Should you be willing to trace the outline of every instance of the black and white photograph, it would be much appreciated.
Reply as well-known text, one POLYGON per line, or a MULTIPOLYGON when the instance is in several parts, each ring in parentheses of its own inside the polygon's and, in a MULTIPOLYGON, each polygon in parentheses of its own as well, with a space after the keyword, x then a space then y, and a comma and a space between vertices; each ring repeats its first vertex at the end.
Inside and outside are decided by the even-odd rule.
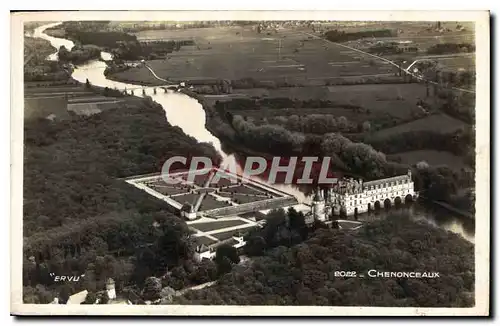
POLYGON ((11 127, 12 167, 11 218, 11 313, 17 315, 243 315, 322 316, 381 315, 489 316, 490 248, 490 19, 488 11, 342 12, 194 12, 11 12, 11 127))

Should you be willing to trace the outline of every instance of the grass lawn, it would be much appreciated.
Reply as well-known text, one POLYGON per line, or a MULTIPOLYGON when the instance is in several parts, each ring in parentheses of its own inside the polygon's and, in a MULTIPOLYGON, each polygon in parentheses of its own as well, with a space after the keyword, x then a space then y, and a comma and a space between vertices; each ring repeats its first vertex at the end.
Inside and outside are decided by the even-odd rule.
POLYGON ((201 236, 199 237, 194 237, 194 241, 200 245, 202 245, 203 244, 208 246, 214 244, 218 242, 214 240, 205 236, 201 236))
POLYGON ((393 135, 402 133, 408 131, 417 131, 424 130, 439 131, 443 133, 447 133, 452 132, 458 129, 466 126, 466 124, 461 121, 444 114, 437 114, 435 115, 431 115, 424 118, 420 119, 414 121, 378 131, 373 134, 371 137, 381 139, 379 138, 389 137, 393 135))
MULTIPOLYGON (((393 72, 393 68, 372 58, 365 58, 356 53, 331 44, 326 44, 323 40, 313 39, 298 30, 279 30, 268 35, 267 33, 258 33, 251 27, 235 27, 187 29, 183 30, 159 30, 136 33, 139 39, 153 37, 168 40, 194 40, 197 45, 181 47, 180 51, 171 53, 167 59, 147 61, 159 77, 176 80, 207 79, 215 78, 234 79, 249 77, 261 80, 276 80, 308 84, 318 78, 323 80, 332 77, 384 74, 393 72)), ((112 76, 122 79, 147 81, 152 82, 151 77, 146 68, 141 68, 115 74, 112 76)))
POLYGON ((459 170, 466 166, 462 158, 451 153, 443 151, 429 150, 417 150, 415 151, 404 152, 392 155, 391 156, 400 158, 402 163, 409 164, 414 164, 423 161, 427 162, 430 165, 446 165, 453 169, 459 170))
POLYGON ((202 223, 195 223, 188 225, 192 228, 203 232, 207 232, 215 230, 220 229, 236 226, 246 224, 246 222, 238 219, 239 220, 227 220, 210 222, 202 223))
MULTIPOLYGON (((284 116, 297 115, 302 116, 312 114, 330 114, 336 117, 345 116, 349 121, 360 122, 369 121, 389 115, 401 119, 409 119, 415 114, 423 112, 417 105, 417 100, 426 98, 426 89, 424 85, 414 83, 412 84, 376 84, 354 85, 343 85, 323 87, 294 87, 269 90, 257 89, 238 89, 233 91, 237 94, 244 94, 249 97, 258 96, 273 98, 288 98, 301 100, 314 99, 331 100, 336 107, 314 108, 294 108, 276 109, 234 110, 232 113, 255 118, 274 116, 284 116), (359 111, 349 108, 343 107, 343 105, 360 106, 363 110, 359 111)), ((432 104, 432 100, 427 101, 432 104)))

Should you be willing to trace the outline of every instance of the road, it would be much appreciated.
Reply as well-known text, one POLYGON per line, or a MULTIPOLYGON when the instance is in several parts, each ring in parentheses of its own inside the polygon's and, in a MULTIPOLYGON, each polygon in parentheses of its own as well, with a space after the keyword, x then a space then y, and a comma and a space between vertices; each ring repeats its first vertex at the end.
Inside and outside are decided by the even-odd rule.
POLYGON ((156 74, 152 69, 151 67, 146 64, 145 63, 145 67, 152 73, 155 78, 161 81, 163 81, 169 83, 169 81, 162 78, 156 75, 156 74))
POLYGON ((212 286, 212 285, 216 284, 217 281, 213 281, 209 282, 198 285, 180 290, 181 291, 176 291, 175 296, 180 296, 190 291, 194 291, 202 289, 206 287, 212 286))
MULTIPOLYGON (((358 49, 342 44, 335 42, 333 42, 313 34, 306 32, 301 32, 301 33, 323 41, 327 43, 330 43, 365 55, 370 56, 394 66, 404 71, 408 74, 419 80, 425 81, 431 84, 439 85, 445 87, 434 81, 424 79, 424 78, 413 73, 407 69, 401 66, 390 60, 358 49)), ((469 93, 475 93, 475 91, 454 87, 447 87, 451 89, 469 93)))

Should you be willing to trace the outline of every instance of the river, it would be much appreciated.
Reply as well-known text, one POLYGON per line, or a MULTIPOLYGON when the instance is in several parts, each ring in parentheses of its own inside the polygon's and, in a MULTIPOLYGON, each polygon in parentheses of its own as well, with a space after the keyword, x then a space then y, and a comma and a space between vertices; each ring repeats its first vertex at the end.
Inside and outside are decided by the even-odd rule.
MULTIPOLYGON (((219 140, 205 128, 206 116, 201 104, 196 100, 184 94, 170 90, 166 92, 158 91, 155 95, 153 87, 145 87, 138 85, 124 83, 107 79, 104 73, 106 62, 95 60, 79 66, 74 69, 72 77, 83 84, 88 80, 93 85, 121 90, 143 88, 146 96, 150 96, 153 100, 161 105, 165 111, 167 119, 171 125, 178 126, 188 135, 192 136, 200 142, 211 143, 222 157, 224 165, 238 165, 237 161, 234 155, 224 151, 219 140)), ((398 208, 404 210, 408 210, 413 219, 424 219, 432 224, 462 235, 466 239, 473 242, 474 238, 474 225, 473 221, 462 218, 442 209, 417 204, 409 208, 398 208)), ((57 49, 64 45, 69 51, 75 45, 72 41, 50 36, 44 33, 46 29, 59 25, 61 22, 41 26, 35 29, 33 36, 47 40, 57 49)), ((292 185, 273 184, 273 187, 296 196, 300 202, 308 202, 311 198, 292 185)), ((366 215, 360 219, 383 218, 387 213, 383 211, 376 214, 366 215)), ((113 57, 108 53, 102 52, 100 57, 104 60, 109 60, 113 57)), ((58 59, 57 52, 50 55, 47 59, 54 61, 58 59)), ((142 89, 135 92, 139 96, 143 96, 142 89)))

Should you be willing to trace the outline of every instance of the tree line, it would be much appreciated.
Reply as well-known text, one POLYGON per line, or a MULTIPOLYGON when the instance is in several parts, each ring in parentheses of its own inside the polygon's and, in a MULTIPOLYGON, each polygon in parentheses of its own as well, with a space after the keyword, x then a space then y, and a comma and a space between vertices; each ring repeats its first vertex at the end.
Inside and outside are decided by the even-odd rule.
POLYGON ((333 42, 343 42, 355 40, 363 38, 382 37, 390 37, 395 36, 394 32, 390 29, 379 29, 377 30, 372 30, 353 32, 348 32, 336 30, 331 30, 324 33, 325 38, 333 42))
POLYGON ((24 189, 23 218, 24 250, 23 279, 25 301, 45 303, 61 294, 63 302, 67 296, 83 289, 96 290, 103 289, 107 277, 114 278, 120 288, 132 284, 140 284, 147 277, 178 265, 185 259, 189 259, 193 248, 186 224, 168 211, 164 203, 119 179, 133 175, 159 172, 164 161, 171 156, 206 156, 218 161, 218 155, 212 145, 199 143, 193 138, 185 135, 180 128, 169 125, 162 108, 149 99, 128 100, 120 107, 87 117, 76 116, 64 121, 41 119, 25 121, 24 138, 24 189), (51 279, 49 272, 59 275, 80 275, 84 273, 83 281, 64 285, 51 279))
POLYGON ((61 63, 65 63, 82 64, 88 61, 92 60, 99 59, 101 55, 101 51, 98 47, 91 45, 76 45, 69 51, 65 46, 61 46, 58 52, 58 57, 61 63))
POLYGON ((439 54, 458 53, 463 52, 467 53, 476 51, 475 50, 475 46, 474 44, 466 43, 438 43, 440 44, 435 44, 431 46, 427 49, 427 53, 430 54, 439 54))

